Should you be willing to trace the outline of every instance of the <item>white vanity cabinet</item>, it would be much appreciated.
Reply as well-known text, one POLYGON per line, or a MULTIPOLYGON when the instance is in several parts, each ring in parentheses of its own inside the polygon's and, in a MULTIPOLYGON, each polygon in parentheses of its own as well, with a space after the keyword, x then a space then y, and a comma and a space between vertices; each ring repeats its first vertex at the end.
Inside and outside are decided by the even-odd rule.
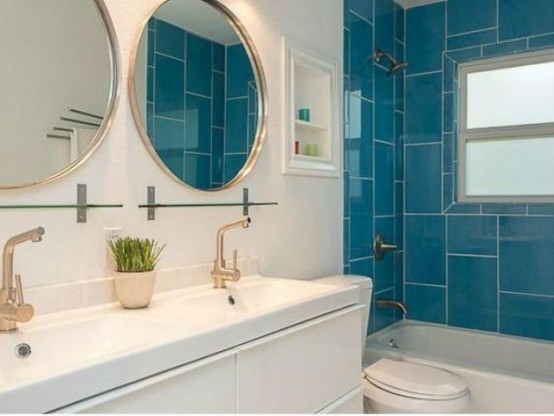
POLYGON ((272 413, 362 412, 362 400, 360 392, 361 344, 360 336, 361 310, 359 306, 353 306, 293 326, 195 362, 141 380, 58 410, 65 413, 272 413))

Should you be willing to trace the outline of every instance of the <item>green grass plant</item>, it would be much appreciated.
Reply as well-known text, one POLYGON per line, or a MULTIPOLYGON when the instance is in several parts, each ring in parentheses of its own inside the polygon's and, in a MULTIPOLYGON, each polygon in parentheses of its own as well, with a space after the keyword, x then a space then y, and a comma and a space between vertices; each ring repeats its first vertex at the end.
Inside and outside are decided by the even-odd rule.
POLYGON ((161 246, 153 239, 146 239, 126 237, 119 238, 109 241, 109 246, 111 250, 115 265, 115 270, 122 273, 129 272, 145 272, 154 270, 159 260, 160 255, 166 245, 161 246))

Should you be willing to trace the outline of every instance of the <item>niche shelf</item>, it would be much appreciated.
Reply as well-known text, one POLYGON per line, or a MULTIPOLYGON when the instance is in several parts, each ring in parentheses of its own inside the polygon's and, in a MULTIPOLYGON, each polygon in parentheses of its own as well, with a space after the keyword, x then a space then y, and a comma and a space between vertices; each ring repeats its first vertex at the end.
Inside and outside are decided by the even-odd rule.
POLYGON ((286 100, 285 118, 286 132, 283 162, 283 174, 335 177, 339 176, 340 149, 338 124, 339 116, 339 100, 337 74, 338 70, 337 63, 327 58, 293 47, 283 39, 286 66, 285 87, 286 100), (309 109, 310 115, 309 120, 300 119, 299 109, 309 109))

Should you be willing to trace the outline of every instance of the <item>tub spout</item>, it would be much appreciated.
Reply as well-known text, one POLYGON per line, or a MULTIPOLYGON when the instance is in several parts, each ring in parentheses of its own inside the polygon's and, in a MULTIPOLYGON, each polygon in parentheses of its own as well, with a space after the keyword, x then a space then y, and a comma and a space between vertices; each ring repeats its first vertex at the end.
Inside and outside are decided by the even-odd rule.
POLYGON ((398 309, 402 312, 403 316, 406 316, 408 313, 407 306, 402 302, 394 300, 382 299, 378 300, 377 301, 377 305, 379 308, 394 307, 398 309))

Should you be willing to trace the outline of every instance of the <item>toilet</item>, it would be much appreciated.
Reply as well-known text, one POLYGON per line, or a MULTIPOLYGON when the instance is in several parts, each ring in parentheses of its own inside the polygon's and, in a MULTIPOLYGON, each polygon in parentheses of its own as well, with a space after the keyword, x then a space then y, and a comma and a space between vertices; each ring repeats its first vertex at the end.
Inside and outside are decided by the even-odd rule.
MULTIPOLYGON (((364 389, 364 413, 465 413, 469 411, 469 391, 466 381, 458 375, 449 371, 435 367, 409 362, 382 358, 364 369, 362 375, 362 382, 364 389)), ((335 275, 316 280, 321 283, 341 285, 356 285, 360 287, 360 303, 365 306, 362 328, 362 352, 365 347, 365 334, 370 315, 373 284, 371 278, 352 275, 335 275)))

